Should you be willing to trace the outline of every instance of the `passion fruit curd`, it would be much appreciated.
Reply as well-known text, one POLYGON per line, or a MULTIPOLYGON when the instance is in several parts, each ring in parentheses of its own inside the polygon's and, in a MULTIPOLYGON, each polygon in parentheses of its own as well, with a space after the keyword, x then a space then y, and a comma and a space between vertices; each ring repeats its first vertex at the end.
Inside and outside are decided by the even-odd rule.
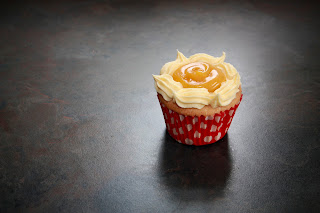
POLYGON ((181 83, 184 88, 204 88, 208 89, 209 92, 213 92, 218 89, 221 85, 221 83, 226 81, 226 76, 223 71, 223 70, 216 66, 214 66, 208 63, 202 62, 193 62, 195 63, 190 63, 183 66, 179 68, 175 71, 174 72, 172 76, 174 80, 181 83))

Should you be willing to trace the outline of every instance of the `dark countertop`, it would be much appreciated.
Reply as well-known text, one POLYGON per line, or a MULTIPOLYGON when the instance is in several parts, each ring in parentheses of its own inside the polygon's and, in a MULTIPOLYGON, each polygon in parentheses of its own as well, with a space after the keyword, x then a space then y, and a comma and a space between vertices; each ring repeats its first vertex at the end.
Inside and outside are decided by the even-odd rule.
POLYGON ((168 2, 142 1, 60 1, 53 3, 31 0, 27 5, 17 2, 1 6, 0 33, 0 178, 1 189, 0 202, 1 211, 44 212, 320 212, 320 206, 320 53, 320 21, 318 6, 311 2, 263 2, 249 1, 233 1, 168 2), (158 74, 163 63, 176 59, 176 48, 188 56, 201 51, 219 57, 224 50, 227 55, 226 61, 234 65, 242 76, 243 99, 226 136, 215 144, 202 147, 187 146, 176 143, 166 133, 164 121, 156 95, 152 74, 158 74))

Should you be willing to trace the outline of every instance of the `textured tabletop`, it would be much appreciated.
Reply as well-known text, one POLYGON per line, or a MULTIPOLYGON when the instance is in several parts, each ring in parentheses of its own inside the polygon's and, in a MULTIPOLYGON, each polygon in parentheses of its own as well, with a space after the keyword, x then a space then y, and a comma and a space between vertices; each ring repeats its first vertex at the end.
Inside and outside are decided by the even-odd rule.
POLYGON ((23 4, 18 2, 1 5, 0 17, 0 212, 237 212, 320 212, 320 23, 319 11, 315 3, 265 1, 89 1, 32 1, 23 4), (152 74, 158 74, 163 64, 175 59, 177 49, 188 56, 201 52, 216 56, 226 52, 226 61, 234 65, 241 75, 243 98, 227 135, 215 144, 199 147, 188 146, 177 143, 167 134, 163 116, 156 95, 152 74))

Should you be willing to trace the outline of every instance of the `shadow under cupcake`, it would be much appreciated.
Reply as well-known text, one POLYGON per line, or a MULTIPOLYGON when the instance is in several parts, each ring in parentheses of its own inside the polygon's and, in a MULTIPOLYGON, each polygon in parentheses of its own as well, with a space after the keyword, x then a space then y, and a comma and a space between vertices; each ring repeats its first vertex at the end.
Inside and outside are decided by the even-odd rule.
POLYGON ((181 199, 187 201, 205 201, 209 199, 214 199, 223 195, 230 173, 232 164, 229 153, 228 135, 224 135, 226 136, 218 142, 207 146, 182 146, 178 143, 174 143, 174 139, 165 131, 163 139, 163 143, 160 152, 158 172, 158 176, 161 184, 163 184, 167 190, 174 199, 181 199))

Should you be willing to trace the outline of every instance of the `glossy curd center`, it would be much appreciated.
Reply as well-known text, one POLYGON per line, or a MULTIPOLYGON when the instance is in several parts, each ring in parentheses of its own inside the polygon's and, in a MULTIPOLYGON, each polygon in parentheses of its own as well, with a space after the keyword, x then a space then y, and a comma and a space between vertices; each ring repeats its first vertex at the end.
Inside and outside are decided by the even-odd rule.
POLYGON ((213 92, 220 87, 222 82, 226 81, 226 77, 223 71, 219 68, 210 64, 203 62, 193 62, 195 63, 190 63, 179 68, 175 71, 174 72, 172 76, 174 80, 181 83, 184 88, 204 88, 208 89, 209 92, 213 92))

